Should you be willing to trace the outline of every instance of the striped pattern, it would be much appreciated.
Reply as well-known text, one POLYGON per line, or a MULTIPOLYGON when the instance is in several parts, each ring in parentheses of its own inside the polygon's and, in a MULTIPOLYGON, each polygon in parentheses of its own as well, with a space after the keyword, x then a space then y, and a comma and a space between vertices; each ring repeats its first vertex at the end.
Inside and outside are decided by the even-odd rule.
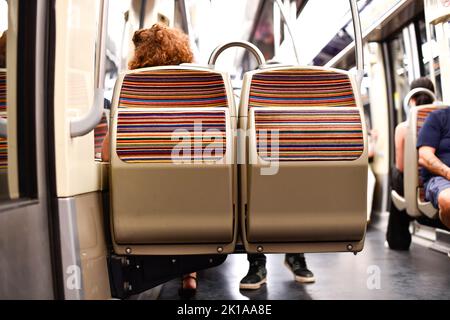
MULTIPOLYGON (((430 106, 432 107, 423 108, 418 110, 417 113, 417 135, 418 137, 419 133, 423 126, 426 120, 430 113, 438 109, 438 108, 434 107, 430 106)), ((420 173, 423 167, 418 164, 418 168, 419 194, 420 199, 425 202, 426 201, 425 196, 424 183, 422 177, 420 173)))
POLYGON ((356 160, 362 155, 364 148, 363 134, 360 115, 358 110, 295 110, 269 110, 259 109, 254 111, 257 139, 257 150, 260 157, 267 161, 343 161, 356 160), (278 153, 276 148, 278 143, 278 153))
POLYGON ((107 118, 105 114, 104 113, 100 122, 94 130, 95 144, 95 159, 97 160, 101 160, 102 147, 104 139, 108 133, 108 125, 107 118))
MULTIPOLYGON (((7 106, 6 102, 7 96, 6 73, 2 71, 0 73, 0 117, 3 118, 7 118, 7 106)), ((3 138, 0 138, 0 169, 7 169, 8 165, 8 148, 7 139, 3 138)))
POLYGON ((203 71, 193 71, 177 69, 178 70, 167 70, 149 71, 126 75, 122 85, 119 104, 119 108, 184 108, 207 107, 228 107, 226 92, 223 79, 220 74, 203 71))
POLYGON ((351 83, 349 77, 344 74, 330 71, 326 71, 314 69, 292 69, 290 70, 278 70, 255 74, 251 82, 249 105, 250 108, 255 107, 356 107, 356 104, 351 83))
POLYGON ((209 111, 164 111, 148 110, 150 111, 123 110, 119 113, 117 133, 117 154, 122 161, 129 163, 153 163, 190 162, 194 161, 198 162, 217 161, 223 158, 226 150, 226 112, 222 109, 209 111))
POLYGON ((438 110, 438 108, 434 107, 426 107, 428 108, 419 109, 417 113, 417 135, 418 135, 425 122, 427 118, 430 113, 436 110, 438 110))
POLYGON ((117 154, 122 161, 134 163, 166 163, 184 161, 217 161, 223 158, 225 151, 225 111, 192 111, 193 108, 228 108, 228 102, 223 78, 221 74, 205 71, 198 71, 177 69, 159 70, 142 72, 126 75, 123 82, 119 102, 118 128, 117 139, 117 154), (183 146, 183 152, 175 157, 171 153, 179 149, 180 140, 172 140, 173 132, 178 129, 184 130, 188 145, 183 146), (155 108, 189 108, 191 111, 145 111, 145 109, 155 110, 155 108), (206 131, 211 129, 218 130, 217 139, 214 143, 206 131), (206 147, 210 148, 219 148, 210 155, 204 155, 206 147))

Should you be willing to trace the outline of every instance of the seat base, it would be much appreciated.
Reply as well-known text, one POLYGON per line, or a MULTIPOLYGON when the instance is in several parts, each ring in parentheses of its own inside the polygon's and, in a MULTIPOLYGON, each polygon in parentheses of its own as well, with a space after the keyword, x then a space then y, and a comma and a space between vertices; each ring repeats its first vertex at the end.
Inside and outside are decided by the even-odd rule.
POLYGON ((361 241, 337 242, 316 242, 294 243, 245 243, 245 248, 248 253, 315 253, 340 252, 352 252, 355 254, 362 251, 364 247, 364 237, 361 241))
POLYGON ((163 256, 170 255, 193 255, 216 254, 226 254, 233 253, 235 249, 235 242, 227 244, 186 244, 182 245, 178 244, 168 245, 120 245, 114 244, 114 252, 119 255, 138 255, 142 256, 151 255, 159 255, 163 256))

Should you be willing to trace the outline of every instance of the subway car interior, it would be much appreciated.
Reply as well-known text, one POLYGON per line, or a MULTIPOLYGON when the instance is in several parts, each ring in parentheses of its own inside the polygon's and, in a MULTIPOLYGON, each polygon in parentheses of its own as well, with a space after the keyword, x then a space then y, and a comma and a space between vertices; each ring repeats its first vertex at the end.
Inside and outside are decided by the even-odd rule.
POLYGON ((0 0, 0 300, 436 300, 450 300, 450 0, 159 0, 0 0))

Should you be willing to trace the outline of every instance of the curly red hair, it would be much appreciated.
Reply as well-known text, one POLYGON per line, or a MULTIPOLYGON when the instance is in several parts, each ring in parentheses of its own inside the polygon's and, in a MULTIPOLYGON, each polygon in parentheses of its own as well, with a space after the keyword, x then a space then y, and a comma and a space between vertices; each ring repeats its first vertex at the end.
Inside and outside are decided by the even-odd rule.
POLYGON ((157 23, 153 25, 150 29, 144 29, 136 31, 133 37, 133 42, 135 46, 135 51, 134 56, 129 63, 129 69, 135 69, 147 67, 166 65, 178 65, 182 63, 193 63, 193 54, 191 50, 188 37, 181 31, 177 29, 166 27, 165 25, 157 23))
POLYGON ((0 38, 0 68, 6 68, 6 51, 7 39, 7 35, 6 31, 5 31, 0 38))

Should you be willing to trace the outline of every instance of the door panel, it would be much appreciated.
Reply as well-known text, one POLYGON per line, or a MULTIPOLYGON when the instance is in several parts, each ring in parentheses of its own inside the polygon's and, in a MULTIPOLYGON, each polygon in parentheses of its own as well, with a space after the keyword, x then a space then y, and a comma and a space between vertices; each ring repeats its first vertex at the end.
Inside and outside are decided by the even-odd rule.
POLYGON ((45 59, 46 1, 40 0, 31 2, 22 0, 8 1, 11 32, 8 31, 8 57, 14 57, 7 62, 7 74, 11 85, 8 85, 8 139, 11 143, 9 150, 8 165, 9 173, 15 168, 16 173, 9 178, 16 176, 17 183, 10 183, 10 198, 15 200, 0 202, 0 299, 50 299, 55 297, 52 275, 52 260, 48 213, 45 147, 44 89, 45 59), (15 42, 18 47, 11 47, 15 42), (16 114, 12 115, 13 110, 17 110, 16 114))

